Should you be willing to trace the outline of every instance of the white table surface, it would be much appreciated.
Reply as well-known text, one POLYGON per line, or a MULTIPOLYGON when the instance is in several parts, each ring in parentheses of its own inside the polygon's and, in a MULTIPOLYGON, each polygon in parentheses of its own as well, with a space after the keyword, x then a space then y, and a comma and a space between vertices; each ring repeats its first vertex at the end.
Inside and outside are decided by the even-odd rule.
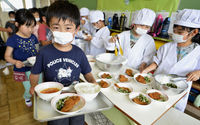
MULTIPOLYGON (((115 106, 116 107, 124 113, 135 122, 138 124, 147 125, 153 124, 159 119, 175 104, 186 94, 186 91, 182 92, 182 93, 177 95, 169 96, 168 95, 169 99, 167 102, 163 102, 153 101, 147 106, 143 106, 137 105, 133 103, 129 100, 128 95, 123 95, 115 91, 113 86, 110 87, 106 89, 102 89, 101 91, 115 106)), ((132 86, 134 92, 144 92, 144 94, 147 89, 151 89, 153 86, 154 85, 149 86, 145 86, 138 83, 137 83, 132 79, 129 84, 132 86)), ((98 79, 98 73, 102 71, 96 66, 94 62, 90 62, 90 64, 92 68, 92 74, 94 75, 95 79, 98 79)), ((127 67, 124 66, 124 67, 119 70, 119 72, 115 72, 113 73, 111 72, 114 76, 124 72, 127 67)), ((117 82, 115 81, 113 77, 112 81, 111 79, 112 85, 117 82)), ((84 79, 82 75, 81 77, 83 79, 84 79)))

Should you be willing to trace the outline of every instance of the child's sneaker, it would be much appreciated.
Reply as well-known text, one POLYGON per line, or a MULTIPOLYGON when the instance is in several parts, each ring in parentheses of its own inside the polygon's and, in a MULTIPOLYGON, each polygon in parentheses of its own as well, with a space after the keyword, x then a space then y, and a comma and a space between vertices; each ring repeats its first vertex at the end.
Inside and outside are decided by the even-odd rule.
POLYGON ((29 99, 25 99, 25 104, 29 107, 33 106, 32 105, 32 101, 29 99))

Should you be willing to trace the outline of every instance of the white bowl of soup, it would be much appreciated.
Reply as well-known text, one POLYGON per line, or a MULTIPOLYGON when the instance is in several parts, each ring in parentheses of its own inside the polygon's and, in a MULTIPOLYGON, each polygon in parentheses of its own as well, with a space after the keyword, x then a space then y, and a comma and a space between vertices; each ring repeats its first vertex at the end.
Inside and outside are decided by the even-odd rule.
POLYGON ((37 85, 34 89, 35 89, 35 91, 40 98, 44 100, 49 101, 54 97, 59 95, 61 92, 64 86, 60 83, 56 82, 43 82, 45 83, 41 83, 37 85))

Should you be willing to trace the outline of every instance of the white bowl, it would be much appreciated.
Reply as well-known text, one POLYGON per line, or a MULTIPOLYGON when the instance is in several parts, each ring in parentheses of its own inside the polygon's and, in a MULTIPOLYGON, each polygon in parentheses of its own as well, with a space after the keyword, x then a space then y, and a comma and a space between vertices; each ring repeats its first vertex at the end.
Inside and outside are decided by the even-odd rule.
POLYGON ((98 75, 99 78, 102 79, 112 79, 113 77, 111 73, 107 72, 99 72, 98 75), (108 74, 112 77, 110 78, 104 78, 100 77, 105 73, 108 74))
MULTIPOLYGON (((115 76, 115 79, 117 82, 123 82, 119 80, 119 75, 122 75, 125 76, 128 79, 128 81, 125 81, 125 82, 130 82, 131 78, 126 75, 120 74, 119 75, 115 76)), ((123 83, 124 83, 124 82, 123 83)))
POLYGON ((56 82, 43 82, 45 83, 41 83, 37 85, 34 89, 37 94, 40 98, 44 100, 49 101, 54 97, 60 94, 64 86, 60 83, 56 82), (52 93, 41 93, 42 89, 43 90, 48 88, 58 88, 59 90, 59 91, 52 93))
POLYGON ((169 82, 174 84, 178 87, 177 88, 173 88, 169 87, 165 84, 161 84, 157 82, 156 81, 157 86, 156 84, 157 89, 158 89, 168 95, 176 95, 181 93, 188 88, 188 85, 186 81, 180 81, 176 82, 169 82))
POLYGON ((171 78, 173 78, 169 75, 165 74, 159 74, 155 76, 155 80, 161 84, 164 84, 169 83, 171 78))
POLYGON ((109 71, 113 72, 118 71, 121 69, 124 64, 126 64, 127 60, 126 57, 122 56, 115 56, 115 54, 109 53, 104 53, 100 54, 95 57, 96 59, 96 65, 103 71, 109 71))
MULTIPOLYGON (((131 86, 130 87, 129 83, 116 83, 119 87, 124 87, 129 88, 129 89, 132 93, 133 90, 131 86)), ((119 93, 124 95, 128 95, 130 93, 125 93, 119 92, 117 87, 116 87, 114 83, 114 89, 119 93)))
POLYGON ((32 65, 34 65, 36 61, 36 56, 32 56, 32 57, 27 58, 27 61, 32 65))
POLYGON ((102 88, 98 85, 97 85, 90 83, 84 82, 86 83, 79 83, 74 86, 75 90, 76 90, 77 94, 81 95, 87 102, 93 100, 97 96, 101 89, 102 88))
POLYGON ((102 80, 108 83, 108 87, 105 88, 101 87, 101 89, 106 89, 110 87, 111 86, 111 82, 109 80, 105 79, 97 79, 96 82, 98 83, 102 80))
POLYGON ((151 103, 151 99, 145 94, 140 92, 133 92, 129 94, 129 98, 131 102, 137 105, 142 106, 147 106, 151 103), (149 102, 147 105, 142 105, 137 103, 132 100, 133 99, 138 96, 140 95, 141 94, 147 98, 149 102))
POLYGON ((152 99, 156 101, 163 102, 169 101, 168 100, 168 96, 162 92, 158 90, 152 89, 146 91, 147 95, 152 99), (160 93, 164 100, 158 100, 151 98, 148 94, 153 93, 156 92, 160 93))
POLYGON ((142 85, 148 85, 152 83, 153 79, 154 78, 150 75, 148 74, 144 74, 138 73, 134 75, 134 80, 138 83, 142 85), (138 75, 142 75, 141 76, 150 78, 150 82, 147 83, 146 81, 146 84, 144 84, 140 82, 139 83, 136 79, 136 77, 140 76, 138 75))
POLYGON ((51 100, 51 105, 54 110, 62 114, 70 114, 78 112, 82 109, 83 109, 83 108, 85 105, 85 99, 79 95, 78 94, 70 93, 64 93, 66 94, 61 94, 55 97, 51 100), (56 105, 59 100, 67 97, 71 97, 72 96, 79 96, 80 97, 80 101, 68 112, 63 112, 57 109, 56 105))
POLYGON ((96 61, 94 56, 92 55, 86 55, 87 58, 89 62, 95 62, 96 61))

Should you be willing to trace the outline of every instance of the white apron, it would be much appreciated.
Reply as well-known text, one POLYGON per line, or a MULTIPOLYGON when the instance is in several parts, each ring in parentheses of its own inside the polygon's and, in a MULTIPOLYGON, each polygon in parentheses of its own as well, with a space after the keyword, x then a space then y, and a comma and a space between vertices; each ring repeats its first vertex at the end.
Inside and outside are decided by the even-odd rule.
POLYGON ((97 31, 92 37, 92 39, 90 43, 90 55, 91 55, 95 56, 99 54, 104 53, 106 52, 106 48, 110 46, 113 46, 114 48, 114 43, 110 43, 108 40, 108 39, 110 36, 110 32, 108 28, 106 27, 108 26, 106 26, 102 28, 97 31))
MULTIPOLYGON (((157 67, 155 74, 175 74, 179 76, 185 76, 190 72, 197 70, 199 70, 200 68, 199 63, 200 65, 200 46, 198 46, 181 60, 177 62, 177 43, 173 42, 163 45, 159 50, 158 49, 157 56, 154 57, 154 62, 158 65, 158 69, 157 67)), ((182 98, 176 105, 176 108, 181 111, 184 112, 184 111, 186 107, 189 94, 191 88, 192 82, 188 82, 188 84, 187 95, 182 98)))
POLYGON ((141 36, 136 43, 131 49, 130 44, 130 31, 125 31, 119 34, 118 33, 119 40, 123 50, 124 54, 124 56, 128 59, 127 66, 131 67, 135 69, 138 69, 141 63, 144 62, 148 64, 150 64, 152 61, 152 57, 155 55, 156 51, 155 44, 153 39, 150 35, 146 34, 141 36))

